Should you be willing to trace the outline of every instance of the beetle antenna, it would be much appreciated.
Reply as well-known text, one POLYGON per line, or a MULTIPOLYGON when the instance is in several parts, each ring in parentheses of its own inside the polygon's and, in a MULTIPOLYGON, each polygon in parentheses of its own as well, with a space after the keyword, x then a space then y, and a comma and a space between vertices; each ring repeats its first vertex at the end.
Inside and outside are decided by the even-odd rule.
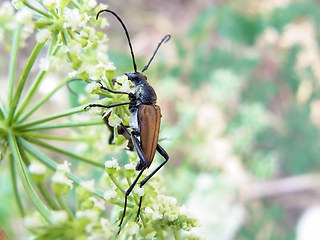
POLYGON ((108 12, 112 14, 114 16, 115 16, 122 26, 125 32, 125 34, 127 38, 130 49, 131 54, 133 63, 134 72, 137 72, 137 66, 136 64, 134 55, 132 46, 129 35, 128 31, 125 25, 121 19, 116 13, 111 10, 107 9, 105 9, 100 11, 99 11, 96 16, 96 20, 98 20, 100 13, 104 12, 108 12))
POLYGON ((161 40, 153 54, 148 63, 143 69, 141 72, 143 72, 147 70, 149 66, 157 52, 160 47, 163 43, 165 43, 170 40, 171 36, 170 34, 166 34, 168 35, 164 35, 166 36, 161 40))

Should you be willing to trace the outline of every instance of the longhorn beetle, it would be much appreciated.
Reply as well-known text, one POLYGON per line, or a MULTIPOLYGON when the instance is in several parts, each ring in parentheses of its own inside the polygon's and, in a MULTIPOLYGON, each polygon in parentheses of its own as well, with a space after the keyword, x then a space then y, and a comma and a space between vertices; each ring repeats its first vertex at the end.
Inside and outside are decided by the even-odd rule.
MULTIPOLYGON (((156 104, 157 96, 154 89, 147 83, 147 77, 142 73, 147 70, 149 66, 161 45, 170 39, 170 35, 168 34, 161 40, 146 66, 139 72, 137 71, 137 67, 129 34, 125 25, 119 16, 114 12, 108 9, 104 9, 97 13, 96 18, 97 20, 102 12, 107 12, 112 14, 119 21, 123 28, 128 42, 131 54, 134 72, 132 73, 125 73, 129 80, 135 84, 136 88, 134 93, 130 93, 119 91, 114 91, 105 87, 101 86, 102 89, 115 94, 127 94, 130 102, 121 103, 109 105, 93 104, 88 105, 85 109, 92 107, 112 108, 118 106, 129 105, 129 110, 131 114, 129 127, 130 131, 122 123, 121 126, 125 132, 127 132, 131 139, 139 157, 139 160, 136 167, 136 170, 140 171, 136 178, 131 185, 125 192, 125 199, 123 213, 119 225, 119 233, 125 216, 127 205, 127 199, 144 171, 149 168, 154 158, 156 150, 166 159, 158 167, 139 183, 140 187, 141 187, 162 167, 167 163, 169 157, 165 150, 158 144, 161 114, 160 107, 156 104)), ((139 219, 142 201, 142 195, 140 198, 137 215, 137 219, 139 219)))

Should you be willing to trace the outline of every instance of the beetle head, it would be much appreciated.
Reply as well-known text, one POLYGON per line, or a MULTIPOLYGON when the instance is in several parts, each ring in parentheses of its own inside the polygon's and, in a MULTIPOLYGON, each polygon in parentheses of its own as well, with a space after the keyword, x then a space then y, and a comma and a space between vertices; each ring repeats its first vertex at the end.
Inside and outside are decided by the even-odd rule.
POLYGON ((131 82, 133 82, 136 86, 147 82, 147 77, 143 74, 139 72, 136 72, 132 73, 125 73, 125 74, 131 82))

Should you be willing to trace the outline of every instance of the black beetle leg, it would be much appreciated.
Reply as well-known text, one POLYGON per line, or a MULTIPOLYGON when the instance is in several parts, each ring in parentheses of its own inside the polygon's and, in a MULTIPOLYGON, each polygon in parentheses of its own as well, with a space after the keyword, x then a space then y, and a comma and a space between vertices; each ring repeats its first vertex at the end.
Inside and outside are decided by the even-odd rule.
POLYGON ((128 105, 131 103, 129 102, 125 102, 127 103, 122 103, 109 105, 95 104, 90 104, 88 105, 84 108, 85 112, 88 108, 95 107, 110 108, 111 108, 124 105, 128 105))
MULTIPOLYGON (((151 173, 144 179, 139 183, 140 187, 141 188, 150 178, 166 164, 169 158, 169 157, 166 151, 158 144, 157 145, 157 150, 160 154, 161 155, 165 158, 165 161, 162 163, 151 173)), ((140 198, 138 211, 137 216, 137 220, 138 222, 139 218, 142 202, 142 195, 140 198)))
POLYGON ((126 190, 125 195, 125 200, 124 207, 122 215, 120 222, 118 226, 119 226, 118 234, 119 234, 121 230, 121 226, 123 222, 125 216, 127 205, 127 199, 137 182, 140 177, 142 174, 144 170, 143 168, 139 173, 135 180, 134 181, 128 189, 126 190))

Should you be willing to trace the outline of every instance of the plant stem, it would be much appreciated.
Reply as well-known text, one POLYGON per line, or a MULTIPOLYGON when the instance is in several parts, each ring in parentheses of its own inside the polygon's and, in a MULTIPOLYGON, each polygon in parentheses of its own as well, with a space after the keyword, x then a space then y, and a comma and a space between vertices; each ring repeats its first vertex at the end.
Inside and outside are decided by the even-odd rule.
MULTIPOLYGON (((32 155, 40 161, 45 165, 54 171, 56 171, 57 167, 57 163, 53 161, 53 160, 42 153, 35 148, 26 141, 20 138, 18 138, 18 141, 21 145, 23 147, 32 155)), ((78 177, 73 174, 68 172, 67 175, 67 177, 73 181, 76 185, 79 185, 82 180, 78 177)), ((104 199, 104 192, 98 189, 96 189, 93 193, 99 197, 103 199, 104 199)), ((128 203, 128 207, 134 207, 129 203, 128 203)), ((123 206, 123 205, 124 204, 120 205, 123 206)))
POLYGON ((33 82, 32 86, 28 92, 24 100, 23 100, 21 105, 17 111, 14 118, 16 120, 19 116, 24 110, 34 95, 44 77, 47 72, 45 71, 41 71, 36 80, 33 82))
POLYGON ((173 230, 174 238, 176 240, 181 240, 180 234, 179 230, 175 229, 173 230))
POLYGON ((15 129, 19 129, 20 132, 21 130, 21 129, 33 126, 46 122, 60 118, 68 116, 73 114, 82 112, 84 108, 84 106, 80 106, 73 108, 62 112, 47 116, 34 121, 22 124, 21 124, 15 129))
POLYGON ((121 186, 117 180, 114 176, 115 175, 112 174, 108 175, 117 188, 123 193, 125 192, 123 188, 121 186))
POLYGON ((96 162, 90 159, 86 158, 80 156, 64 150, 53 146, 44 142, 41 141, 37 139, 27 139, 31 142, 37 145, 59 153, 69 157, 74 158, 80 161, 96 166, 100 168, 104 169, 104 164, 99 162, 96 162))
POLYGON ((26 1, 24 1, 24 4, 31 9, 46 17, 51 18, 53 17, 49 14, 37 8, 30 4, 26 1))
POLYGON ((159 238, 159 239, 164 240, 166 240, 165 236, 163 234, 162 230, 158 228, 156 229, 157 235, 159 238))
POLYGON ((19 126, 15 129, 19 129, 20 132, 36 131, 52 129, 61 128, 65 128, 80 127, 96 125, 103 125, 104 123, 101 119, 97 119, 99 120, 95 120, 86 122, 75 122, 61 123, 55 124, 37 125, 32 127, 20 129, 20 126, 19 126))
POLYGON ((43 183, 37 183, 37 186, 41 194, 48 204, 53 210, 58 210, 59 208, 57 204, 52 197, 46 187, 43 183))
POLYGON ((37 138, 49 140, 64 141, 73 141, 77 142, 84 141, 88 140, 86 138, 74 137, 68 137, 58 136, 47 134, 42 134, 34 132, 31 133, 23 135, 23 138, 28 139, 29 137, 33 138, 37 138))
POLYGON ((9 81, 8 98, 7 102, 8 104, 8 108, 10 109, 12 101, 13 87, 14 80, 16 67, 16 63, 19 45, 20 36, 21 30, 21 26, 22 25, 18 24, 14 33, 12 48, 11 53, 9 68, 9 81))
POLYGON ((27 62, 19 80, 17 88, 15 92, 15 94, 12 100, 12 105, 10 105, 10 107, 8 117, 8 124, 11 125, 15 111, 17 107, 22 91, 28 76, 35 61, 40 51, 44 44, 45 43, 37 43, 34 48, 27 62))
POLYGON ((70 209, 64 202, 62 196, 58 194, 55 194, 57 200, 61 208, 67 212, 70 218, 73 218, 73 214, 70 209))
POLYGON ((16 171, 14 163, 14 160, 12 154, 10 154, 9 157, 11 177, 12 186, 14 194, 18 207, 20 213, 23 218, 25 216, 25 212, 23 206, 20 196, 18 192, 17 181, 16 175, 16 171))
POLYGON ((27 112, 18 119, 19 124, 20 123, 22 122, 27 118, 33 113, 43 104, 55 93, 68 82, 69 79, 66 78, 66 79, 62 81, 59 85, 48 94, 45 96, 39 101, 38 100, 36 105, 35 105, 27 112))
POLYGON ((45 219, 49 222, 51 222, 50 217, 50 213, 49 209, 45 206, 35 191, 32 185, 30 176, 23 162, 19 149, 18 144, 15 138, 12 133, 8 132, 8 140, 10 148, 12 152, 13 158, 15 161, 18 167, 19 174, 21 179, 21 181, 25 189, 33 204, 45 219))

